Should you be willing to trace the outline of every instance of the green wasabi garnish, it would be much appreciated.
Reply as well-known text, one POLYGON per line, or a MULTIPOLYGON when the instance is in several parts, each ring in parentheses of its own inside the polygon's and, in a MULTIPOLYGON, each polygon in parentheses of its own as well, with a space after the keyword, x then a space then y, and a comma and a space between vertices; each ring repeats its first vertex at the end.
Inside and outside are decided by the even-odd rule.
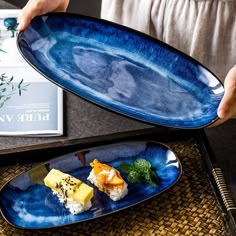
POLYGON ((151 168, 151 163, 148 161, 144 159, 136 159, 133 164, 126 163, 122 163, 120 166, 121 170, 128 174, 128 176, 127 178, 130 183, 145 182, 153 186, 157 186, 159 184, 159 180, 157 174, 156 176, 156 172, 151 168))

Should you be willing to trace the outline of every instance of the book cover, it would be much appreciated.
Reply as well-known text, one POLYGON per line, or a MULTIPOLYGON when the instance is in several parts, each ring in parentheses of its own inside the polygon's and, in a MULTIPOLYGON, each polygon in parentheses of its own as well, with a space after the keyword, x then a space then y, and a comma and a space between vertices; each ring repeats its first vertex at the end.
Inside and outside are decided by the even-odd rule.
POLYGON ((15 135, 46 136, 58 136, 63 135, 63 90, 48 80, 26 63, 16 47, 17 29, 18 24, 17 17, 20 10, 0 10, 0 136, 6 135, 11 136, 15 135))

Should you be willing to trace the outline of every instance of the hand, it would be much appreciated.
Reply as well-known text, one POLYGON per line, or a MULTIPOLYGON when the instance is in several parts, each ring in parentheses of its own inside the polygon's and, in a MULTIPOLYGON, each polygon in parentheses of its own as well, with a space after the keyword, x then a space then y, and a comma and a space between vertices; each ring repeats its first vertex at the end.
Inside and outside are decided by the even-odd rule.
POLYGON ((225 79, 224 85, 225 89, 225 93, 222 99, 218 108, 218 114, 219 120, 218 120, 212 125, 209 127, 213 127, 223 123, 224 122, 229 119, 236 118, 236 64, 228 73, 225 79))
POLYGON ((49 12, 56 11, 65 11, 69 3, 69 0, 29 0, 27 4, 25 6, 21 11, 19 15, 19 22, 18 30, 21 31, 25 29, 29 24, 32 19, 36 16, 45 14, 49 12))

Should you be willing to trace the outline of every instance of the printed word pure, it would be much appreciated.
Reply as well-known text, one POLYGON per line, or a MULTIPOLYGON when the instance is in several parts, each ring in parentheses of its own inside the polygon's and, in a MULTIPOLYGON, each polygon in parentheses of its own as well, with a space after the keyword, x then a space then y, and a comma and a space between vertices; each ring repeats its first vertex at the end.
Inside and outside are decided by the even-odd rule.
POLYGON ((0 121, 1 123, 8 122, 30 122, 45 121, 49 121, 50 117, 48 113, 44 114, 36 113, 32 114, 23 114, 11 115, 7 114, 3 115, 0 115, 0 121))

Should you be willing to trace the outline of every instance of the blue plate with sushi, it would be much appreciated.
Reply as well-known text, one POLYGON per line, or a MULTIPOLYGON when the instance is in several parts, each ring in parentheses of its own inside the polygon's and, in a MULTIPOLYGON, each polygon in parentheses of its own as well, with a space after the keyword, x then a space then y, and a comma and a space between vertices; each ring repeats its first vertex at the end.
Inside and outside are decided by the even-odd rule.
POLYGON ((225 90, 219 79, 210 71, 194 59, 166 44, 154 38, 126 27, 103 20, 75 14, 65 13, 53 13, 38 17, 32 21, 27 29, 19 33, 17 40, 18 47, 25 60, 33 67, 51 81, 65 89, 91 102, 107 109, 123 115, 149 124, 175 128, 196 129, 208 126, 218 119, 217 109, 225 90))
POLYGON ((166 146, 157 142, 147 141, 128 141, 124 142, 116 143, 101 146, 97 146, 64 155, 53 159, 17 176, 3 186, 0 192, 0 209, 2 214, 6 221, 17 228, 28 229, 42 229, 63 226, 90 220, 110 214, 128 208, 158 195, 173 186, 179 179, 182 173, 181 163, 173 151, 166 146), (92 207, 88 210, 79 214, 72 214, 58 199, 53 193, 51 189, 45 186, 44 179, 53 168, 69 174, 81 180, 88 185, 94 188, 94 196, 92 199, 92 207), (128 184, 128 193, 125 197, 118 201, 111 200, 106 194, 100 191, 87 180, 91 170, 90 163, 95 159, 117 169, 128 184), (131 163, 140 158, 150 162, 152 170, 155 172, 158 178, 158 184, 154 186, 145 182, 130 183, 127 178, 128 176, 121 168, 122 164, 131 163))

